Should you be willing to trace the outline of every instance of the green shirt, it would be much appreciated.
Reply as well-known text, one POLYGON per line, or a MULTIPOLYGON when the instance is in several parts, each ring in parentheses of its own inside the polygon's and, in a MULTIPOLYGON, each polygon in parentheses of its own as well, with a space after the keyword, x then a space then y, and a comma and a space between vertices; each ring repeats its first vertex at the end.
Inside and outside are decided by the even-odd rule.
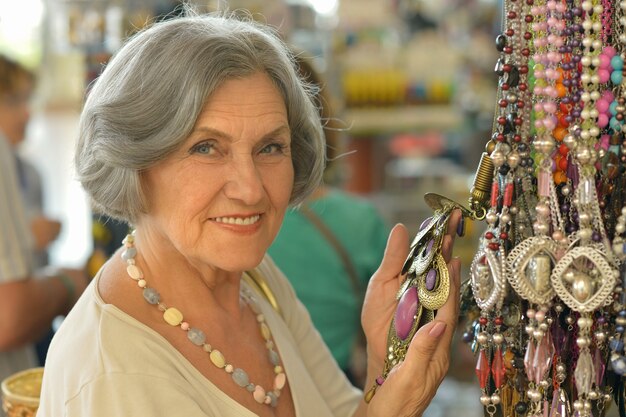
MULTIPOLYGON (((297 295, 309 312, 313 322, 338 363, 344 369, 349 367, 351 353, 360 328, 360 312, 362 299, 358 299, 340 256, 324 236, 298 209, 291 209, 287 213, 279 234, 269 250, 269 254, 293 285, 297 295)), ((358 273, 363 293, 371 276, 378 267, 382 259, 387 240, 389 229, 373 204, 364 199, 335 189, 308 205, 333 232, 348 253, 358 273)))

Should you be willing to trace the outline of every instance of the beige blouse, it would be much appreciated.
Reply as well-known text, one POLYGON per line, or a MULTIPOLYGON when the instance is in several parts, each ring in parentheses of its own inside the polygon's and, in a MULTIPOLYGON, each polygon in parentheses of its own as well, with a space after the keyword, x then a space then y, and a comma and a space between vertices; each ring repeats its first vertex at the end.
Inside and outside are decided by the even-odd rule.
MULTIPOLYGON (((252 417, 256 415, 229 397, 208 380, 159 334, 114 306, 104 303, 97 290, 99 273, 63 323, 53 340, 47 358, 38 417, 93 417, 182 416, 189 417, 212 416, 252 417)), ((361 397, 361 392, 350 385, 312 324, 307 312, 297 298, 290 284, 267 256, 258 268, 273 291, 282 310, 282 317, 262 297, 258 297, 260 306, 277 344, 290 386, 297 416, 344 417, 353 415, 361 397)))

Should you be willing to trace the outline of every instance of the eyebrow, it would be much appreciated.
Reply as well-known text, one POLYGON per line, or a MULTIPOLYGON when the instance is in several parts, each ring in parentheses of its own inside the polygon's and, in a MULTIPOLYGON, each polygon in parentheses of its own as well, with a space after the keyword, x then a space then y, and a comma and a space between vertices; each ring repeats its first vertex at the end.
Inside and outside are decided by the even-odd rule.
MULTIPOLYGON (((199 127, 192 132, 192 136, 199 133, 207 133, 216 138, 225 140, 232 141, 232 137, 224 132, 210 127, 199 127)), ((261 138, 261 140, 272 137, 278 135, 288 133, 286 134, 291 134, 291 131, 288 125, 282 125, 277 128, 265 134, 261 138)))

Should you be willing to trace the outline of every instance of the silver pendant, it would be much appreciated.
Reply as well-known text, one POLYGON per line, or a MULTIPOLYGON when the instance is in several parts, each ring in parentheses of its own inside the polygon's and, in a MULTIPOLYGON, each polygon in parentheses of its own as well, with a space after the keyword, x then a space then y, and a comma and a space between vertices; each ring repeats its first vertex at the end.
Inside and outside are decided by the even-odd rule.
POLYGON ((555 295, 550 279, 552 271, 557 262, 559 245, 554 241, 546 237, 531 237, 518 244, 509 254, 506 260, 507 270, 506 276, 511 287, 516 291, 519 296, 533 304, 548 304, 555 295))
POLYGON ((551 277, 551 283, 556 293, 566 305, 575 311, 586 313, 593 311, 612 302, 612 295, 614 288, 617 284, 618 273, 607 260, 605 255, 598 250, 588 246, 572 248, 561 258, 554 268, 551 277))
POLYGON ((470 269, 471 288, 476 302, 478 306, 481 310, 488 311, 494 308, 501 308, 506 292, 506 279, 504 275, 502 262, 499 253, 488 249, 482 249, 477 252, 472 262, 470 269))

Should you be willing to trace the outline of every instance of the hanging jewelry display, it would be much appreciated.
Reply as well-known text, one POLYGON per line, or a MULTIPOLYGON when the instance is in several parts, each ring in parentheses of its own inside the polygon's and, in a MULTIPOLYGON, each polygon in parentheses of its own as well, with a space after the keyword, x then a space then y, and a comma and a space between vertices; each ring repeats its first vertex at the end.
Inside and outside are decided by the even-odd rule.
POLYGON ((452 209, 461 208, 464 218, 484 222, 485 229, 469 269, 468 285, 462 293, 461 312, 468 321, 464 337, 476 355, 476 373, 481 392, 478 400, 488 416, 525 417, 601 417, 613 405, 625 417, 626 333, 626 90, 625 86, 626 0, 503 0, 502 31, 494 41, 499 55, 495 67, 498 82, 492 132, 481 157, 467 208, 444 197, 431 194, 426 198, 435 215, 423 223, 413 242, 403 272, 407 276, 397 296, 398 307, 388 333, 388 353, 382 373, 365 397, 369 401, 394 365, 402 361, 412 337, 421 326, 433 319, 448 293, 448 276, 440 250, 452 209))

